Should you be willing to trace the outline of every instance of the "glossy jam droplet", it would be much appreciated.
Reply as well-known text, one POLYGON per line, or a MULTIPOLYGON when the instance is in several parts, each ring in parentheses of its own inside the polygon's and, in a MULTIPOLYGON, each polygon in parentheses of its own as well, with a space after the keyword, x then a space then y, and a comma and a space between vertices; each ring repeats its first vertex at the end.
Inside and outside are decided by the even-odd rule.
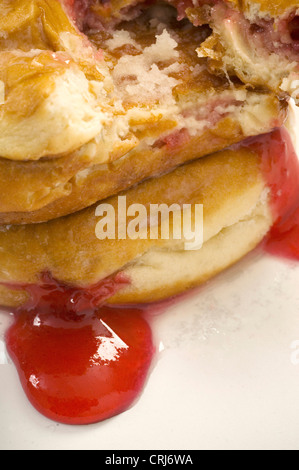
POLYGON ((8 351, 16 365, 24 389, 32 405, 48 418, 65 424, 87 424, 102 421, 127 409, 135 400, 143 388, 151 362, 154 351, 150 327, 144 318, 141 310, 117 309, 103 307, 97 312, 80 314, 64 314, 19 312, 16 316, 14 325, 9 330, 6 338, 8 351))
POLYGON ((277 256, 299 260, 299 161, 288 132, 283 128, 274 132, 259 142, 254 144, 262 156, 262 168, 265 180, 271 191, 271 202, 273 214, 276 221, 264 243, 264 247, 266 251, 277 256))

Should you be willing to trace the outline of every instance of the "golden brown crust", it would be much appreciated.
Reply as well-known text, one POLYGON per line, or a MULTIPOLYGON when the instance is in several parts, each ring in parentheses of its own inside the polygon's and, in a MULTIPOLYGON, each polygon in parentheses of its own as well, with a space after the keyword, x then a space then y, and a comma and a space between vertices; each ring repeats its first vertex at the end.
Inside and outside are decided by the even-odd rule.
POLYGON ((129 17, 134 17, 134 13, 132 13, 132 9, 137 6, 144 3, 144 0, 112 0, 108 2, 104 2, 93 0, 90 7, 91 12, 99 18, 102 25, 106 27, 116 24, 129 17))
MULTIPOLYGON (((161 148, 146 148, 132 151, 126 156, 107 165, 104 164, 89 168, 90 163, 88 159, 72 157, 64 158, 54 162, 50 160, 36 162, 32 171, 28 172, 27 163, 7 163, 0 159, 0 187, 3 188, 0 206, 8 208, 12 212, 3 212, 0 216, 0 224, 18 224, 43 222, 75 212, 91 205, 100 200, 122 191, 147 178, 171 171, 175 167, 189 161, 219 150, 248 137, 236 119, 227 117, 221 120, 217 125, 198 136, 172 150, 165 146, 161 148), (24 206, 24 200, 28 205, 29 212, 16 212, 16 208, 24 206), (42 207, 32 211, 32 207, 38 204, 42 207), (79 170, 83 171, 79 179, 78 175, 79 170), (14 181, 13 188, 10 181, 14 181), (27 200, 25 195, 30 195, 27 200)), ((271 129, 271 122, 265 121, 263 129, 259 121, 255 132, 266 132, 271 129)), ((272 119, 276 118, 280 110, 276 110, 274 101, 272 119)), ((280 120, 284 115, 285 111, 281 110, 280 120)))
POLYGON ((224 229, 204 244, 201 250, 193 252, 179 251, 174 252, 162 251, 151 252, 144 256, 134 264, 125 268, 122 272, 127 278, 131 279, 131 283, 118 291, 119 292, 107 301, 111 304, 135 304, 157 302, 170 298, 196 287, 207 281, 235 263, 258 245, 269 230, 272 220, 270 211, 263 205, 258 205, 248 218, 224 229))
MULTIPOLYGON (((110 64, 112 76, 118 70, 128 70, 126 63, 121 67, 124 60, 135 60, 132 64, 141 70, 140 84, 133 81, 131 87, 137 89, 137 97, 130 101, 130 95, 125 93, 126 88, 115 78, 115 89, 105 112, 100 120, 103 126, 101 134, 71 153, 66 151, 65 144, 78 145, 79 133, 68 141, 65 133, 56 133, 60 139, 58 143, 49 135, 49 143, 61 151, 33 161, 15 161, 28 159, 28 154, 21 155, 26 146, 13 132, 7 146, 14 160, 0 159, 0 224, 17 224, 42 222, 78 211, 150 177, 168 172, 178 165, 221 149, 250 136, 268 132, 274 127, 282 125, 286 114, 286 104, 270 94, 249 90, 237 81, 232 86, 226 78, 210 74, 204 62, 198 59, 195 49, 206 35, 205 29, 195 28, 185 22, 177 22, 170 7, 166 7, 166 25, 162 28, 160 22, 150 22, 151 9, 136 20, 123 23, 116 30, 114 35, 106 31, 89 37, 96 47, 104 50, 106 63, 110 64), (148 73, 142 70, 143 60, 152 60, 158 75, 157 89, 161 88, 162 95, 152 102, 147 94, 142 95, 142 90, 151 84, 142 84, 142 77, 148 73), (165 27, 169 33, 163 33, 163 41, 157 45, 156 41, 165 27), (170 52, 169 56, 160 49, 166 45, 170 52), (172 67, 170 75, 162 73, 165 68, 172 67), (163 101, 170 88, 170 94, 167 103, 163 101), (175 142, 170 147, 164 142, 175 142), (13 144, 18 148, 12 153, 13 144), (169 86, 174 83, 173 93, 169 86), (183 138, 179 139, 181 129, 183 138)), ((36 110, 37 103, 44 100, 49 80, 75 65, 77 61, 57 62, 47 50, 36 57, 19 56, 6 52, 0 53, 0 61, 12 55, 11 64, 0 70, 0 79, 4 80, 8 88, 5 105, 0 106, 0 113, 8 119, 8 108, 13 106, 8 122, 8 129, 15 129, 10 120, 25 122, 28 111, 36 110), (35 94, 31 80, 37 89, 35 94)), ((31 0, 31 4, 39 13, 49 7, 48 2, 31 0)), ((91 65, 88 72, 79 60, 79 66, 89 78, 100 81, 91 65)), ((26 139, 26 145, 37 144, 42 133, 37 130, 34 139, 26 139)), ((40 153, 47 155, 50 149, 40 140, 40 153)), ((37 120, 47 127, 47 111, 37 120)), ((25 26, 17 23, 15 27, 18 34, 25 26)), ((28 25, 35 24, 28 12, 28 25)), ((24 9, 28 4, 18 1, 24 9)), ((124 83, 132 78, 123 76, 124 83)), ((51 40, 51 47, 55 48, 55 41, 51 40)), ((51 14, 47 10, 46 19, 51 14)), ((29 128, 31 135, 32 121, 29 128)))
MULTIPOLYGON (((96 205, 78 213, 42 224, 18 226, 2 226, 0 232, 0 281, 3 286, 0 290, 0 304, 9 305, 16 304, 23 294, 6 288, 5 283, 35 284, 39 282, 41 273, 47 271, 58 281, 81 287, 92 285, 113 274, 131 269, 135 264, 142 265, 142 260, 156 250, 176 253, 182 250, 184 242, 179 240, 97 240, 95 233, 96 224, 100 220, 95 216, 96 205)), ((272 220, 266 201, 262 197, 265 186, 260 169, 260 157, 251 150, 244 148, 237 151, 223 151, 179 168, 167 175, 150 180, 124 193, 127 197, 127 207, 133 203, 142 203, 148 208, 150 204, 204 204, 204 214, 205 246, 222 232, 223 228, 237 225, 242 221, 250 220, 254 224, 255 218, 259 216, 263 219, 263 225, 256 231, 247 229, 241 236, 243 246, 239 249, 233 242, 234 253, 227 258, 220 256, 218 264, 214 259, 209 272, 202 266, 186 284, 184 276, 179 280, 174 277, 169 289, 175 288, 177 293, 207 277, 211 276, 237 259, 252 248, 264 235, 271 225, 272 220), (257 210, 261 203, 263 208, 257 210)), ((117 212, 118 198, 115 196, 105 201, 113 206, 117 212)), ((132 299, 133 282, 128 298, 132 299)))
POLYGON ((89 141, 101 132, 104 122, 108 119, 107 112, 108 100, 104 98, 108 88, 103 82, 108 69, 102 58, 84 35, 80 33, 58 0, 11 0, 1 2, 0 11, 0 156, 12 160, 26 161, 70 153, 89 141), (94 81, 98 81, 97 92, 93 85, 94 81), (32 128, 36 132, 32 139, 32 128), (99 91, 100 83, 103 88, 99 91))
POLYGON ((253 6, 257 6, 261 13, 266 13, 273 17, 276 17, 284 14, 295 8, 295 9, 299 7, 299 3, 298 0, 247 0, 243 1, 237 0, 225 0, 230 3, 234 4, 234 6, 238 8, 242 11, 249 11, 253 6))

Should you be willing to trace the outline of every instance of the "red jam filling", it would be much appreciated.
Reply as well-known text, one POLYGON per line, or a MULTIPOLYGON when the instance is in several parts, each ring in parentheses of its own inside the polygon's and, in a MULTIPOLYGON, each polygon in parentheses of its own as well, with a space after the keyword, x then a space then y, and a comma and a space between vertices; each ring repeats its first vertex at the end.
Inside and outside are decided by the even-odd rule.
POLYGON ((190 140, 190 135, 187 129, 183 129, 179 131, 177 131, 159 140, 155 145, 155 146, 159 148, 164 146, 165 145, 166 145, 168 150, 171 151, 177 150, 177 149, 182 147, 185 145, 187 145, 190 140))
POLYGON ((299 42, 299 16, 296 16, 290 20, 288 24, 288 28, 291 39, 296 42, 299 42))
POLYGON ((55 280, 50 273, 46 272, 41 275, 40 284, 13 284, 5 283, 5 286, 14 290, 26 291, 29 295, 29 300, 22 310, 33 311, 37 308, 47 313, 68 312, 79 313, 86 310, 94 309, 101 306, 106 300, 110 298, 127 285, 130 284, 130 280, 120 272, 114 276, 106 278, 98 283, 87 288, 74 287, 55 280))
POLYGON ((63 0, 64 5, 65 4, 70 15, 76 23, 79 29, 82 31, 85 23, 85 19, 88 14, 89 8, 92 2, 91 0, 63 0))
MULTIPOLYGON (((67 424, 87 424, 101 421, 124 411, 133 404, 143 388, 152 360, 154 349, 151 330, 144 315, 149 311, 144 307, 128 309, 103 307, 103 302, 130 282, 123 275, 119 274, 87 289, 80 289, 58 283, 49 274, 45 273, 39 286, 10 285, 11 288, 25 290, 30 294, 30 300, 24 308, 16 311, 14 324, 8 331, 6 337, 8 351, 17 367, 23 388, 34 407, 50 419, 67 424)), ((271 192, 271 202, 275 223, 264 243, 265 250, 276 255, 299 259, 299 163, 287 131, 282 128, 267 135, 252 139, 249 145, 261 155, 263 175, 271 192)))
POLYGON ((262 157, 262 169, 267 185, 271 191, 271 202, 273 215, 275 222, 264 242, 264 249, 268 252, 277 256, 299 260, 299 161, 288 132, 284 129, 279 129, 268 135, 257 139, 256 143, 252 145, 257 149, 262 157))

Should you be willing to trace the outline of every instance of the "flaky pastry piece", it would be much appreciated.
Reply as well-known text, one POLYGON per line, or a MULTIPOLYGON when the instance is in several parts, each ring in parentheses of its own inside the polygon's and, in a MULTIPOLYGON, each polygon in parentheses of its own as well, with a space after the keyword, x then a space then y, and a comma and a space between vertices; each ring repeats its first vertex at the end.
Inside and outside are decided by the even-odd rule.
MULTIPOLYGON (((179 20, 187 16, 195 26, 208 24, 212 27, 213 33, 201 46, 198 50, 200 57, 209 57, 211 69, 223 72, 236 73, 243 82, 259 86, 267 86, 276 92, 285 93, 298 100, 299 92, 298 80, 299 72, 299 0, 165 0, 177 8, 179 20)), ((150 3, 161 4, 158 0, 112 0, 105 2, 98 0, 72 0, 77 12, 82 12, 78 16, 81 27, 87 29, 112 27, 123 19, 133 17, 150 3)))
POLYGON ((107 67, 102 56, 79 31, 58 0, 3 0, 0 5, 0 157, 12 160, 37 160, 44 157, 50 158, 74 151, 100 134, 105 126, 112 122, 111 102, 109 95, 112 86, 107 67))
MULTIPOLYGON (((250 90, 237 80, 214 76, 208 71, 205 60, 198 59, 195 48, 207 35, 206 28, 195 28, 187 19, 179 23, 176 19, 176 12, 171 6, 164 6, 157 15, 156 8, 150 8, 135 20, 121 23, 113 32, 105 31, 90 34, 89 38, 94 48, 101 49, 105 62, 109 67, 114 89, 109 107, 113 112, 113 121, 103 121, 101 134, 73 152, 32 161, 9 161, 0 157, 0 223, 27 223, 42 222, 80 210, 129 187, 147 178, 167 172, 179 165, 224 148, 247 137, 265 133, 282 124, 286 115, 286 104, 274 95, 263 90, 250 90)), ((39 137, 34 134, 32 140, 39 137)), ((31 102, 28 96, 26 103, 31 102)))
POLYGON ((282 94, 286 93, 298 101, 299 95, 299 2, 295 0, 201 0, 197 1, 193 0, 180 1, 174 0, 181 15, 186 15, 195 24, 208 24, 213 28, 213 33, 198 49, 199 57, 209 57, 211 69, 236 73, 243 82, 256 86, 267 85, 270 89, 282 94))
POLYGON ((112 120, 112 113, 107 112, 109 106, 104 91, 99 85, 102 81, 101 73, 96 73, 98 82, 88 80, 79 66, 66 55, 60 53, 40 52, 32 52, 28 55, 16 52, 0 52, 0 85, 1 89, 0 110, 0 157, 15 161, 38 160, 43 157, 52 158, 74 151, 91 140, 101 132, 106 124, 108 119, 112 120))
POLYGON ((0 231, 0 303, 4 306, 20 306, 26 304, 29 293, 37 285, 44 288, 50 298, 54 283, 51 288, 51 279, 62 286, 80 290, 71 293, 78 299, 85 291, 97 295, 96 285, 108 279, 114 279, 121 288, 117 293, 110 291, 110 303, 136 303, 160 300, 184 291, 205 281, 240 259, 261 241, 272 225, 274 217, 269 204, 270 196, 261 169, 262 156, 256 147, 250 145, 220 152, 180 167, 166 175, 149 180, 121 194, 126 197, 126 209, 133 204, 142 204, 147 212, 138 220, 139 238, 134 239, 134 229, 130 237, 111 239, 99 239, 98 225, 106 211, 108 215, 107 227, 117 221, 115 234, 128 228, 133 219, 119 209, 119 197, 115 196, 78 213, 42 224, 17 226, 1 226, 0 231), (170 238, 161 239, 162 229, 168 226, 167 218, 157 219, 158 235, 155 239, 151 238, 149 225, 150 206, 155 204, 178 205, 177 212, 181 213, 183 206, 190 203, 187 214, 194 219, 196 204, 203 204, 203 247, 195 251, 186 251, 184 235, 176 238, 171 235, 173 226, 178 234, 182 224, 174 217, 170 219, 170 238))

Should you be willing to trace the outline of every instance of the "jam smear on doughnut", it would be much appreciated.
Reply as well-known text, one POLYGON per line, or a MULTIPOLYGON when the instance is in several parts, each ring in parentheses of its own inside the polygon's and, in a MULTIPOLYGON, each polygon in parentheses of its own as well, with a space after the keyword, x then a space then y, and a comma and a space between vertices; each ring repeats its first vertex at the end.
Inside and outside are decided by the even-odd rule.
POLYGON ((263 244, 265 251, 269 253, 277 256, 295 260, 299 260, 299 161, 289 134, 286 129, 282 128, 257 141, 254 146, 259 152, 262 157, 262 169, 264 177, 271 192, 271 204, 274 218, 276 221, 270 231, 263 244))
POLYGON ((94 309, 101 306, 106 300, 110 298, 123 288, 130 284, 130 280, 122 273, 118 273, 115 275, 107 278, 94 285, 84 288, 74 287, 65 283, 59 282, 48 272, 45 272, 41 275, 39 284, 15 284, 5 283, 5 286, 14 290, 26 291, 29 296, 29 300, 23 307, 27 312, 34 311, 38 308, 44 312, 49 313, 61 313, 66 312, 79 313, 86 310, 94 309))

